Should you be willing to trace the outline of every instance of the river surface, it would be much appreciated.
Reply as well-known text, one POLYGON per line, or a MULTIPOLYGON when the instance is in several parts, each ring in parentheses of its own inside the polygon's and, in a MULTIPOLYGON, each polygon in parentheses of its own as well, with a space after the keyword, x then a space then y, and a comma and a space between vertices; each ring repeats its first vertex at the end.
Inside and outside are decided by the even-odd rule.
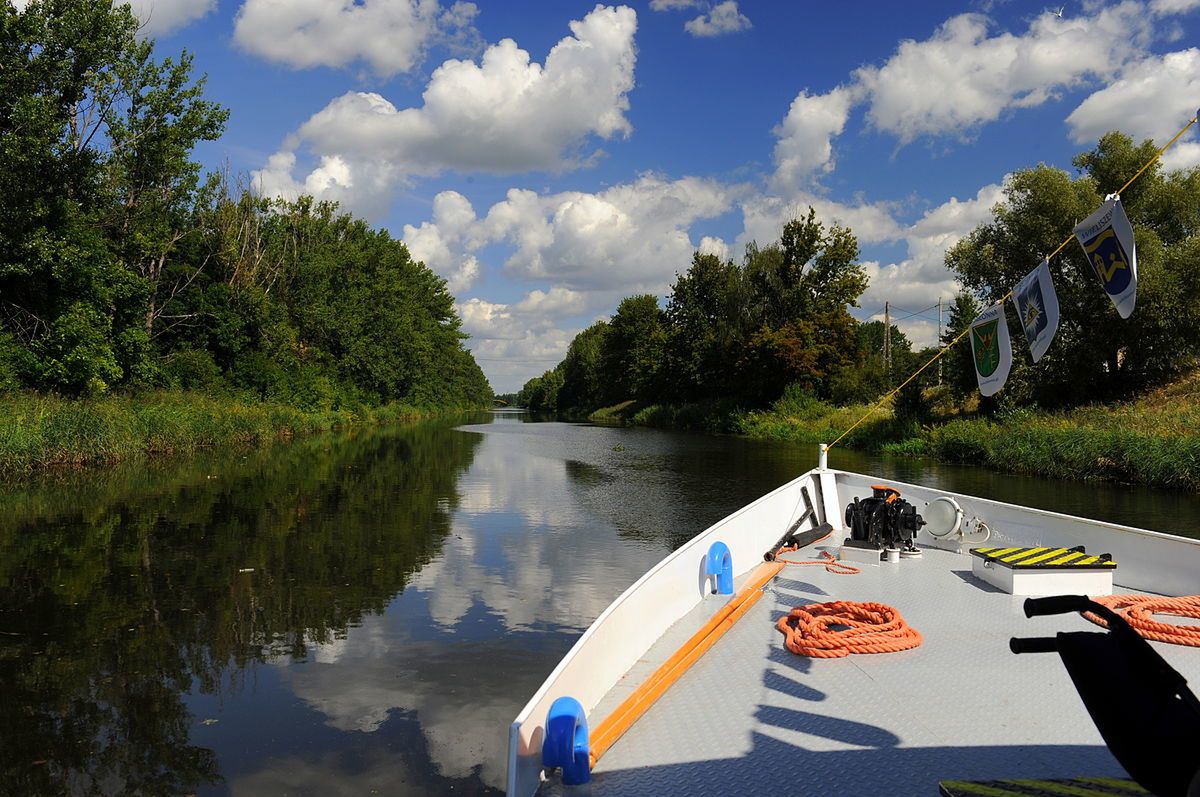
MULTIPOLYGON (((504 787, 506 728, 521 706, 596 615, 655 561, 716 520, 816 464, 814 447, 657 431, 529 422, 520 414, 498 411, 466 426, 440 423, 313 438, 260 451, 212 453, 195 458, 9 484, 0 500, 0 794, 196 794, 201 795, 494 794, 504 787)), ((1200 500, 1188 494, 1112 485, 1058 482, 834 450, 834 467, 1193 536, 1200 500)))

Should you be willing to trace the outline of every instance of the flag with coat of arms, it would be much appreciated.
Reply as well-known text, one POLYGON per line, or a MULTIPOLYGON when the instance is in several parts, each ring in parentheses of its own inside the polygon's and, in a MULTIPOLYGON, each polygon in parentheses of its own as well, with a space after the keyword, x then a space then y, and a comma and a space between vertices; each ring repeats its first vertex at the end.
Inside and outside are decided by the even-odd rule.
POLYGON ((1121 318, 1127 318, 1132 314, 1136 300, 1137 275, 1136 252, 1133 230, 1118 195, 1110 195, 1099 209, 1074 228, 1075 236, 1082 246, 1088 261, 1121 318))
POLYGON ((1012 362, 1011 344, 1004 312, 1004 304, 997 304, 980 313, 972 323, 969 332, 974 363, 980 391, 984 396, 992 396, 1002 388, 1008 377, 1012 362))
POLYGON ((1057 331, 1059 323, 1059 305, 1047 260, 1043 261, 1021 281, 1013 291, 1012 299, 1017 311, 1017 316, 1024 330, 1033 361, 1038 362, 1049 347, 1057 331))

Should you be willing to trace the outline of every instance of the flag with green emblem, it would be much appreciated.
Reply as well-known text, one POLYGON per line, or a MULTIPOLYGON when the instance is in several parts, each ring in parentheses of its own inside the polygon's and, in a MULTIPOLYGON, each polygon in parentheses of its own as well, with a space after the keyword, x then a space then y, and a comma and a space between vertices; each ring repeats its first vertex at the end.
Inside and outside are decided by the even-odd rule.
POLYGON ((1011 345, 1002 304, 997 304, 984 311, 971 323, 970 336, 973 358, 980 391, 984 396, 991 396, 1000 390, 1006 382, 1012 363, 1011 345))

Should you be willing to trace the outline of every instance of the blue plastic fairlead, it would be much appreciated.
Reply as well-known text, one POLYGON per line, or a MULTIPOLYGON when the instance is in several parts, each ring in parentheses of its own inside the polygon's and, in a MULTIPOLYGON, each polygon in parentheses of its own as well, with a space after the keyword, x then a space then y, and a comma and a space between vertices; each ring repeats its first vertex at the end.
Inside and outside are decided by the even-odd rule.
POLYGON ((581 704, 572 697, 559 697, 551 706, 546 719, 542 755, 543 768, 549 769, 558 767, 562 768, 562 780, 565 785, 580 785, 590 781, 590 774, 587 719, 581 704))
POLYGON ((733 594, 733 574, 731 553, 727 545, 720 541, 715 541, 710 547, 707 554, 705 573, 715 577, 716 582, 716 594, 733 594))

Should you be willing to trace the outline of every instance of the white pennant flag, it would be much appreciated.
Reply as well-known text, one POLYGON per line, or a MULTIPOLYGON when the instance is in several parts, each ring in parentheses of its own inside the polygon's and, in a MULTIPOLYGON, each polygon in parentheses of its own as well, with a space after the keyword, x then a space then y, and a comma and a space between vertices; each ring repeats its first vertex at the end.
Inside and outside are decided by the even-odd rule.
POLYGON ((971 323, 970 334, 974 363, 980 391, 984 396, 991 396, 1000 390, 1006 382, 1012 363, 1011 345, 1002 304, 996 304, 983 312, 971 323))
POLYGON ((1102 207, 1074 228, 1075 235, 1083 247, 1086 257, 1121 318, 1128 318, 1133 311, 1136 299, 1137 274, 1134 232, 1117 195, 1109 195, 1102 207))
POLYGON ((1033 361, 1037 363, 1049 347, 1056 333, 1059 322, 1059 305, 1047 261, 1045 259, 1017 285, 1013 292, 1013 301, 1016 308, 1018 318, 1025 332, 1033 361))

